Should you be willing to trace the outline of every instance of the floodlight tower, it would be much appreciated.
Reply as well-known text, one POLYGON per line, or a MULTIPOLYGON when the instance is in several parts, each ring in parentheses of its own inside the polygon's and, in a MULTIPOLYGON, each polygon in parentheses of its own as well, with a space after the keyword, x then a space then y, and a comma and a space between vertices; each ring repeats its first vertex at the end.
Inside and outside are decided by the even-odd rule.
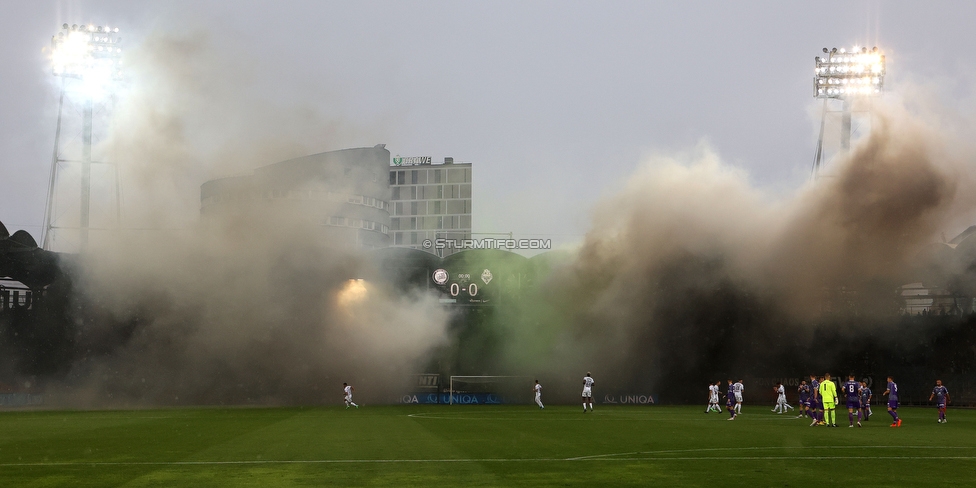
MULTIPOLYGON (((81 167, 81 187, 79 235, 81 249, 87 247, 90 226, 91 174, 92 157, 93 107, 95 100, 100 100, 112 94, 112 84, 122 78, 121 57, 122 53, 121 38, 116 37, 120 29, 106 26, 84 25, 69 25, 64 23, 61 31, 52 37, 52 73, 62 79, 49 190, 44 219, 42 246, 48 250, 52 242, 51 233, 54 228, 55 194, 58 178, 58 170, 63 163, 79 163, 81 167), (80 99, 82 107, 82 148, 80 160, 65 160, 60 157, 65 94, 80 99)), ((121 221, 120 185, 118 167, 115 165, 116 187, 116 217, 121 221)))
POLYGON ((815 57, 814 98, 823 99, 823 105, 820 129, 813 171, 814 178, 818 176, 823 166, 823 151, 824 133, 829 103, 834 99, 842 102, 841 113, 840 144, 842 152, 849 150, 852 130, 852 100, 874 97, 882 95, 885 72, 885 58, 876 46, 870 50, 856 47, 850 51, 834 48, 829 50, 825 47, 822 52, 826 55, 815 57))

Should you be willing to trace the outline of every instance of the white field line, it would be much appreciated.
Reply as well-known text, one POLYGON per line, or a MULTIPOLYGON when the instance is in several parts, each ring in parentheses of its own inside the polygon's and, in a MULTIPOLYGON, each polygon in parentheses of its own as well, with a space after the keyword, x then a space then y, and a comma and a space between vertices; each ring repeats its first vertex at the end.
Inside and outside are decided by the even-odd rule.
POLYGON ((976 449, 976 447, 949 446, 811 446, 809 447, 762 447, 740 448, 716 448, 650 451, 564 458, 480 458, 436 459, 337 459, 315 460, 240 460, 218 461, 181 461, 59 462, 46 462, 0 463, 0 468, 21 467, 130 466, 210 466, 233 465, 346 464, 386 464, 459 463, 511 463, 534 462, 575 462, 579 461, 602 462, 651 462, 713 460, 879 460, 883 459, 900 460, 976 460, 976 456, 901 456, 867 455, 839 456, 817 455, 794 456, 788 455, 742 456, 729 456, 633 457, 633 455, 756 450, 788 450, 817 448, 832 449, 976 449))
MULTIPOLYGON (((609 412, 579 414, 575 417, 560 415, 549 415, 542 413, 533 417, 520 416, 516 417, 482 416, 475 414, 427 412, 420 413, 406 414, 407 417, 422 419, 445 420, 457 420, 461 421, 476 420, 521 421, 591 421, 590 418, 596 416, 601 421, 660 421, 683 420, 688 417, 677 415, 663 415, 618 414, 609 412)), ((766 420, 787 420, 771 418, 766 420)), ((759 419, 751 418, 750 421, 759 419)))
MULTIPOLYGON (((533 417, 520 416, 516 417, 487 416, 475 414, 467 414, 460 412, 426 412, 406 414, 405 417, 424 419, 465 421, 470 420, 524 421, 586 421, 593 416, 599 417, 601 421, 656 421, 687 420, 688 416, 651 413, 631 413, 609 412, 605 411, 595 413, 589 412, 585 414, 581 413, 575 417, 549 415, 542 413, 533 417)), ((777 421, 800 420, 793 416, 756 416, 750 415, 746 421, 777 421)), ((727 417, 721 417, 720 420, 727 420, 727 417)))
MULTIPOLYGON (((900 446, 896 445, 888 446, 869 445, 845 446, 828 445, 830 446, 782 446, 748 447, 701 448, 646 451, 640 451, 610 454, 605 454, 568 458, 568 460, 592 460, 622 456, 645 455, 676 454, 682 453, 705 452, 738 451, 783 450, 818 449, 941 449, 971 449, 976 450, 976 446, 900 446)), ((679 459, 672 457, 661 457, 656 459, 679 459)))

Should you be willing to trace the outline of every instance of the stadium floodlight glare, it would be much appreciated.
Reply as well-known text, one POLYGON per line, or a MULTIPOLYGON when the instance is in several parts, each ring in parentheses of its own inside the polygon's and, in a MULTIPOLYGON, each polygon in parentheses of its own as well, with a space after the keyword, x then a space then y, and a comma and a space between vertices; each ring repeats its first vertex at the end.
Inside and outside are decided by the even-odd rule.
POLYGON ((823 49, 825 56, 819 56, 815 57, 814 97, 825 99, 829 98, 840 99, 865 96, 877 96, 882 93, 885 73, 885 57, 876 46, 869 51, 866 47, 862 48, 855 47, 852 51, 848 51, 844 48, 823 49))
MULTIPOLYGON (((51 241, 51 231, 55 229, 54 216, 55 193, 59 166, 66 161, 60 157, 62 120, 65 96, 81 101, 82 143, 80 159, 75 161, 81 164, 81 188, 79 228, 79 241, 83 250, 87 246, 90 222, 91 165, 96 162, 92 158, 93 122, 94 103, 106 101, 115 90, 115 82, 122 79, 122 39, 115 36, 119 31, 118 27, 70 24, 64 23, 60 32, 52 37, 51 61, 53 74, 61 78, 61 95, 59 101, 58 116, 47 205, 45 210, 43 246, 47 250, 51 241)), ((121 211, 118 167, 116 166, 116 194, 117 216, 121 224, 121 211)))
POLYGON ((870 98, 883 94, 885 70, 885 57, 876 46, 871 49, 856 46, 849 51, 845 48, 822 48, 823 56, 815 56, 815 70, 813 82, 814 98, 823 99, 820 130, 813 168, 814 177, 818 177, 825 160, 824 149, 824 137, 828 112, 839 112, 841 116, 840 131, 840 151, 846 152, 850 150, 853 125, 852 114, 855 109, 855 100, 868 100, 868 103, 857 102, 860 111, 865 111, 865 107, 871 107, 870 98), (827 106, 836 106, 830 99, 841 101, 841 110, 830 110, 827 106))
POLYGON ((80 93, 86 97, 99 98, 110 91, 113 83, 122 78, 122 49, 121 38, 112 36, 120 31, 117 27, 91 25, 83 26, 63 24, 61 31, 52 38, 52 70, 55 75, 80 80, 80 93))

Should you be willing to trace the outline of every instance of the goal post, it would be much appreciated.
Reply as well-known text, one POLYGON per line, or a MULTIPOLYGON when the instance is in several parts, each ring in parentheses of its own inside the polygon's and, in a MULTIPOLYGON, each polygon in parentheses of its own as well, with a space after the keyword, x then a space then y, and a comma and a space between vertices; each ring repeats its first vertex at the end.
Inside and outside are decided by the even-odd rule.
POLYGON ((513 403, 527 403, 531 401, 533 383, 529 376, 492 376, 488 375, 476 376, 459 376, 450 376, 449 389, 449 404, 486 403, 490 404, 513 403))

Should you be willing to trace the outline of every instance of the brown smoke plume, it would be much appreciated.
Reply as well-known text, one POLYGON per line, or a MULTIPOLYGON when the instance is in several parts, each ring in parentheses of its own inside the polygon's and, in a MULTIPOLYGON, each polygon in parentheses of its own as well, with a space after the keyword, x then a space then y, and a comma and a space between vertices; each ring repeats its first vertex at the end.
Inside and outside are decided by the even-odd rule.
POLYGON ((976 202, 961 189, 972 184, 972 145, 944 130, 936 111, 877 104, 872 133, 831 164, 826 176, 813 180, 787 198, 774 198, 752 184, 745 173, 724 163, 704 144, 684 156, 655 158, 640 168, 619 193, 603 201, 594 211, 593 226, 575 257, 555 274, 528 307, 545 315, 538 323, 556 324, 561 333, 551 334, 552 327, 521 333, 510 354, 527 369, 539 368, 558 378, 575 378, 590 368, 610 377, 611 388, 657 388, 681 374, 696 381, 715 380, 712 375, 772 368, 809 368, 805 344, 815 332, 857 334, 899 315, 898 287, 911 281, 916 254, 942 232, 972 223, 976 202), (522 344, 542 340, 550 345, 534 359, 519 353, 522 344), (784 352, 798 360, 797 364, 783 364, 784 352))

